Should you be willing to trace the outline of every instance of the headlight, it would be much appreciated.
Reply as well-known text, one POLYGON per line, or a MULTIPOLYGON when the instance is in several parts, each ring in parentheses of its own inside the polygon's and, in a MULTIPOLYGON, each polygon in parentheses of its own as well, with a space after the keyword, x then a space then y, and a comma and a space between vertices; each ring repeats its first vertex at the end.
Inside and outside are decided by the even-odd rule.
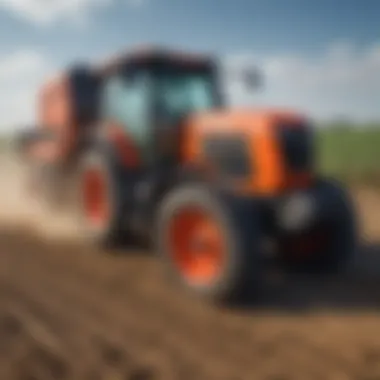
POLYGON ((300 193, 292 195, 288 198, 280 205, 278 215, 279 222, 281 227, 287 230, 296 230, 302 228, 306 228, 312 221, 315 214, 315 202, 313 197, 308 194, 300 193))

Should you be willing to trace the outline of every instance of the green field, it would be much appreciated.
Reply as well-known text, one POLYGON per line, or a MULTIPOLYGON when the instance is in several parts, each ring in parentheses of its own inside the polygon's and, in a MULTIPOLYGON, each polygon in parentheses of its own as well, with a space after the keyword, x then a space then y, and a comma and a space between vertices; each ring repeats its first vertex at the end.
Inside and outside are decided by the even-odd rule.
MULTIPOLYGON (((324 125, 317 129, 316 142, 316 151, 317 155, 316 160, 319 171, 325 174, 333 176, 345 182, 352 183, 363 183, 380 185, 380 123, 369 125, 352 125, 344 124, 324 125)), ((0 139, 0 149, 3 149, 9 145, 10 139, 4 137, 0 139)))
POLYGON ((357 183, 380 184, 380 124, 378 125, 346 127, 342 126, 336 126, 320 129, 317 135, 316 147, 318 168, 322 172, 335 177, 346 182, 357 183))

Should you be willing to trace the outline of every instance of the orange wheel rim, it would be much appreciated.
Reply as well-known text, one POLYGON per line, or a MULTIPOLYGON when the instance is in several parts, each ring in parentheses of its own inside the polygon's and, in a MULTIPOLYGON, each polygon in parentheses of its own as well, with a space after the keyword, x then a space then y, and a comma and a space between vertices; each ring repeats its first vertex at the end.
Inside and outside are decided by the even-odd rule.
POLYGON ((88 169, 84 174, 83 184, 84 200, 84 207, 85 215, 87 219, 92 225, 100 227, 104 225, 108 219, 109 213, 109 206, 107 198, 107 185, 104 177, 100 171, 96 169, 88 169))
POLYGON ((170 223, 169 234, 169 240, 172 259, 176 267, 182 276, 191 282, 197 284, 204 285, 214 281, 219 275, 223 267, 224 255, 224 239, 220 227, 216 221, 211 218, 208 214, 200 210, 190 209, 184 209, 177 213, 170 223))

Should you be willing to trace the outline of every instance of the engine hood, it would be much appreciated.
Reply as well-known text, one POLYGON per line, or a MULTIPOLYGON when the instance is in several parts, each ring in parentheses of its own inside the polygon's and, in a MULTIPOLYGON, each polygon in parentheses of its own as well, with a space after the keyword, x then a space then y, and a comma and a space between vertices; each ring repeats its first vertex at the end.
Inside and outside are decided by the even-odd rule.
POLYGON ((227 110, 227 109, 198 114, 189 119, 184 155, 186 161, 206 160, 205 153, 208 157, 218 155, 219 166, 225 168, 232 162, 241 168, 243 161, 248 162, 249 169, 244 171, 251 174, 246 175, 247 180, 243 182, 247 193, 259 192, 272 195, 276 192, 306 186, 310 183, 313 169, 309 163, 313 153, 309 146, 310 129, 308 120, 301 114, 294 111, 271 109, 227 110), (204 153, 211 145, 219 151, 204 153), (241 157, 244 152, 245 158, 241 157))
POLYGON ((227 109, 211 111, 196 114, 191 119, 191 124, 200 128, 209 130, 214 128, 220 132, 225 131, 232 132, 234 129, 248 132, 259 132, 263 130, 280 128, 284 125, 290 126, 295 128, 299 126, 304 126, 309 120, 301 113, 290 110, 268 108, 270 109, 227 109))

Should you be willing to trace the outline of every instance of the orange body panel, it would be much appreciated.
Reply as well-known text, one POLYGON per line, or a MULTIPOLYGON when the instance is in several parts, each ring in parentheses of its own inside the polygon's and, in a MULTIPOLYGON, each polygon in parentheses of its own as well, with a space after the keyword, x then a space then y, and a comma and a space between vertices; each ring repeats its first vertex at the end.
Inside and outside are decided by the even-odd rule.
POLYGON ((310 185, 311 173, 292 173, 286 168, 277 133, 277 129, 282 122, 296 126, 305 125, 305 119, 301 116, 290 112, 265 110, 267 111, 219 111, 193 117, 187 125, 182 147, 182 159, 184 163, 203 166, 211 174, 217 175, 213 168, 206 168, 207 164, 202 156, 201 147, 202 141, 206 135, 233 135, 237 133, 244 137, 247 143, 252 171, 252 175, 245 179, 231 184, 240 192, 248 195, 271 196, 291 189, 310 185))
POLYGON ((63 160, 69 156, 76 141, 76 127, 73 120, 73 106, 70 91, 69 81, 64 75, 47 83, 42 89, 39 100, 38 124, 40 128, 50 129, 56 133, 57 138, 55 141, 58 158, 63 160))

